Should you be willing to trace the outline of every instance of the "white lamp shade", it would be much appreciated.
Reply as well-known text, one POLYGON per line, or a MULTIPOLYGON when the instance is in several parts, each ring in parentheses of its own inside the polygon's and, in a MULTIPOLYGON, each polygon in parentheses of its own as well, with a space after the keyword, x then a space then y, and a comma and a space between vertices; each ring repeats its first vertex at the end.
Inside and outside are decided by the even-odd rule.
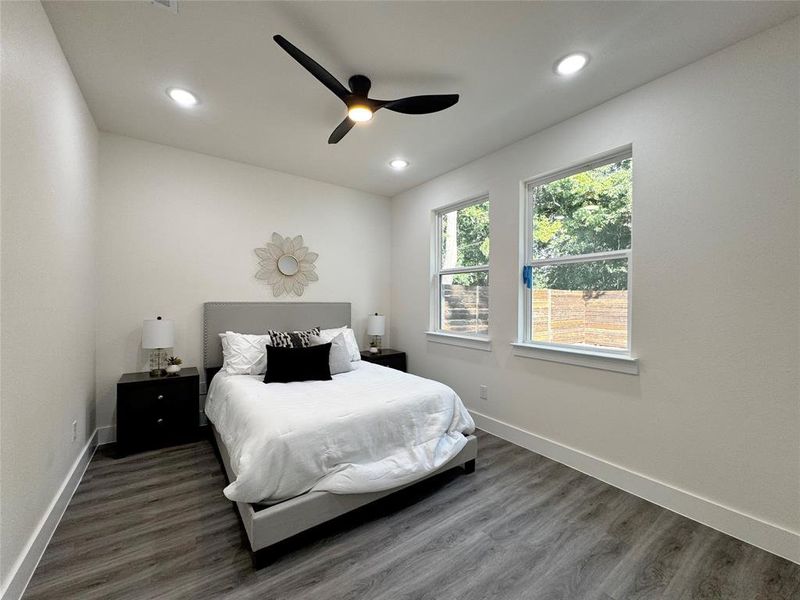
POLYGON ((383 336, 385 333, 385 316, 383 315, 374 314, 369 316, 368 320, 367 329, 367 335, 374 336, 383 336))
POLYGON ((142 347, 146 349, 161 348, 170 348, 174 347, 175 342, 174 321, 166 319, 152 319, 144 320, 143 324, 142 339, 142 347))

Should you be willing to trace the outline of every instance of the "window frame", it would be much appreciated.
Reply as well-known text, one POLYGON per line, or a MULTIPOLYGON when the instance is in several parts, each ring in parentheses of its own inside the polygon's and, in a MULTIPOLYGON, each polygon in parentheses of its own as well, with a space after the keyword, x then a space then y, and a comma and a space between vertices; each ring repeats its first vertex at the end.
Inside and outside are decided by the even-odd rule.
POLYGON ((442 218, 447 214, 471 206, 488 202, 490 211, 489 232, 489 239, 491 239, 491 202, 489 193, 485 192, 460 201, 437 208, 432 211, 432 237, 430 296, 430 316, 429 329, 426 333, 429 341, 483 350, 490 350, 490 335, 463 333, 453 333, 441 329, 442 303, 441 277, 445 275, 454 275, 467 273, 486 272, 490 276, 491 250, 488 264, 475 266, 446 268, 442 268, 442 218))
MULTIPOLYGON (((533 341, 533 330, 532 289, 527 288, 520 277, 519 283, 521 296, 518 341, 512 344, 516 355, 629 373, 638 375, 638 360, 632 356, 632 342, 633 269, 632 256, 634 235, 631 230, 631 247, 626 249, 595 252, 577 255, 568 255, 546 258, 534 258, 533 253, 533 221, 535 207, 528 191, 531 186, 537 187, 602 166, 633 158, 633 151, 630 145, 595 156, 563 169, 527 179, 521 182, 522 207, 521 216, 523 220, 520 229, 522 235, 520 273, 525 266, 530 266, 534 269, 546 266, 595 262, 600 260, 627 259, 627 348, 609 348, 598 346, 541 341, 533 341)), ((633 216, 633 205, 630 212, 633 216)))

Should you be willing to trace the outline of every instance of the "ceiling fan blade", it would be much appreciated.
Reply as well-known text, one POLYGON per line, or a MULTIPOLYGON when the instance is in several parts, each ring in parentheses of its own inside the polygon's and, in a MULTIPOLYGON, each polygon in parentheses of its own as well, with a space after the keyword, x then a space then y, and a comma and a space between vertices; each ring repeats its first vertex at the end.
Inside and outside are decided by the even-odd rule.
POLYGON ((325 69, 315 61, 287 40, 282 35, 275 35, 273 38, 275 42, 339 98, 344 101, 352 93, 347 89, 340 82, 325 69))
POLYGON ((449 108, 458 102, 459 98, 459 94, 447 94, 445 95, 426 95, 416 96, 390 101, 382 101, 381 108, 385 108, 392 111, 405 114, 425 114, 437 112, 449 108))
POLYGON ((330 144, 336 144, 354 127, 356 123, 347 116, 336 128, 329 137, 328 142, 330 144))

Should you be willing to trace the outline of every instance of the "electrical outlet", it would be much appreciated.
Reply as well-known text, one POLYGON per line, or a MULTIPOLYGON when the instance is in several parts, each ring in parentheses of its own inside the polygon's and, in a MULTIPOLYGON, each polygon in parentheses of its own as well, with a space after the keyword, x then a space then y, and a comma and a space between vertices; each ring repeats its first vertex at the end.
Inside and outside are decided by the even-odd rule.
POLYGON ((488 386, 484 385, 480 385, 480 398, 483 400, 488 400, 488 386))
POLYGON ((72 422, 72 440, 74 443, 77 439, 77 424, 78 424, 77 420, 76 420, 72 422))

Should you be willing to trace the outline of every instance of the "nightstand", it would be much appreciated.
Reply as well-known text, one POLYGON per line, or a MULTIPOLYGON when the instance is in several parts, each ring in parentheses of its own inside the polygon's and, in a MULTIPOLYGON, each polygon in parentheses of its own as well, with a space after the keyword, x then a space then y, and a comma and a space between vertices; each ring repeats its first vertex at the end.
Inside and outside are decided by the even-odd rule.
POLYGON ((401 351, 390 349, 382 349, 381 353, 372 354, 367 351, 361 351, 362 360, 392 368, 405 372, 407 371, 406 360, 406 353, 401 351))
POLYGON ((197 439, 199 428, 199 375, 196 368, 183 368, 176 376, 151 377, 148 372, 124 374, 119 380, 117 386, 117 449, 120 457, 135 452, 189 442, 197 439))

